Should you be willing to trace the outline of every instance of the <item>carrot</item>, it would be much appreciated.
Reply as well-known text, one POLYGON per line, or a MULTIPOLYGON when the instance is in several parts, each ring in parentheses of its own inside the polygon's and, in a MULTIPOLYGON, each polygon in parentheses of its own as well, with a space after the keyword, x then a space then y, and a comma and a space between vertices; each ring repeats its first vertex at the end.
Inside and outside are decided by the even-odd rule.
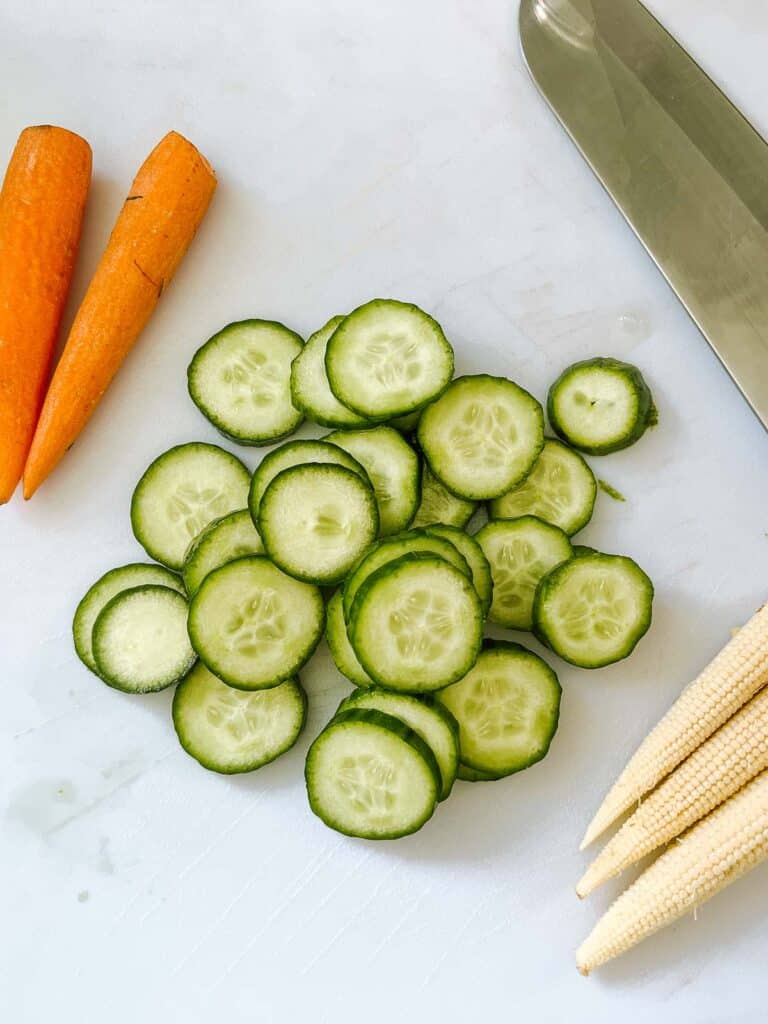
POLYGON ((83 138, 61 127, 37 126, 23 129, 11 158, 0 194, 0 504, 9 501, 20 479, 40 411, 52 355, 72 277, 91 174, 91 148, 83 138))
POLYGON ((29 498, 57 465, 83 429, 122 362, 149 319, 201 223, 216 186, 215 174, 207 161, 190 142, 174 131, 160 141, 138 172, 76 317, 47 394, 24 471, 24 498, 29 498))

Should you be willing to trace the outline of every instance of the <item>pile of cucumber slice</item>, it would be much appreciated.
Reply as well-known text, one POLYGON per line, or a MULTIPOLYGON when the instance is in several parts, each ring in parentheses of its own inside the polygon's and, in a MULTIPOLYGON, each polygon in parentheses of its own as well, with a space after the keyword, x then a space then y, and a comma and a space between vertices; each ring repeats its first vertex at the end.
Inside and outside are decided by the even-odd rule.
POLYGON ((76 653, 106 684, 128 693, 148 693, 176 685, 171 716, 182 747, 206 769, 226 774, 253 771, 291 749, 306 722, 307 697, 298 676, 324 636, 337 668, 355 687, 308 750, 305 773, 310 808, 329 826, 351 836, 390 840, 417 831, 451 793, 455 780, 493 781, 521 771, 545 757, 558 725, 561 688, 553 667, 519 643, 485 638, 486 623, 535 634, 546 647, 573 665, 596 669, 627 657, 650 626, 653 584, 633 560, 571 543, 591 518, 597 491, 595 477, 579 451, 602 455, 637 441, 656 416, 650 392, 638 369, 608 358, 582 362, 561 374, 549 394, 549 419, 560 439, 546 437, 543 406, 517 383, 485 373, 453 378, 454 353, 437 321, 412 304, 379 298, 328 322, 307 341, 275 321, 250 320, 226 326, 198 350, 189 368, 189 395, 225 437, 253 446, 274 445, 307 420, 332 430, 321 438, 284 441, 263 457, 253 473, 233 454, 214 444, 195 442, 174 447, 152 462, 135 487, 130 518, 136 539, 158 564, 135 563, 111 570, 92 586, 76 610, 73 628, 76 653))

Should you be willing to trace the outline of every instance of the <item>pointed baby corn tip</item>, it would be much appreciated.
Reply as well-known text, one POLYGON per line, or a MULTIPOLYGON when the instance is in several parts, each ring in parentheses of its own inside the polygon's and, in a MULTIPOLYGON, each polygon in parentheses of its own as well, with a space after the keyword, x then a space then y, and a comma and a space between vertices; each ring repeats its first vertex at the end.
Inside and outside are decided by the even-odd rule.
POLYGON ((674 770, 646 799, 607 844, 587 870, 576 888, 579 895, 586 895, 603 883, 654 850, 666 844, 731 796, 762 771, 768 769, 768 688, 761 691, 674 770))
POLYGON ((583 851, 594 842, 611 823, 609 820, 604 826, 600 818, 597 814, 586 831, 578 850, 583 851))
POLYGON ((575 890, 577 897, 581 900, 583 899, 593 891, 597 884, 591 884, 590 873, 593 871, 594 865, 591 865, 584 874, 578 883, 575 890))
POLYGON ((730 641, 700 675, 683 692, 676 702, 642 743, 608 794, 588 828, 582 843, 582 849, 600 835, 694 750, 768 682, 768 605, 762 607, 730 641))
POLYGON ((676 842, 652 864, 612 905, 577 952, 577 964, 582 973, 587 973, 621 954, 652 934, 699 906, 768 857, 768 772, 763 772, 733 797, 692 828, 681 841, 676 842))

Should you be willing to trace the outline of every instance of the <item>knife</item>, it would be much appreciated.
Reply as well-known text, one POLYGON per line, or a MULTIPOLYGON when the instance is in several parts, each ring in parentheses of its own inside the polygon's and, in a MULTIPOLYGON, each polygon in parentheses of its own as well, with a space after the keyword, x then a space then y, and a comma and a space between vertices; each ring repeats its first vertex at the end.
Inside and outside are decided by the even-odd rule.
POLYGON ((520 0, 519 27, 524 58, 539 90, 648 252, 764 426, 768 429, 768 144, 690 56, 638 0, 520 0))

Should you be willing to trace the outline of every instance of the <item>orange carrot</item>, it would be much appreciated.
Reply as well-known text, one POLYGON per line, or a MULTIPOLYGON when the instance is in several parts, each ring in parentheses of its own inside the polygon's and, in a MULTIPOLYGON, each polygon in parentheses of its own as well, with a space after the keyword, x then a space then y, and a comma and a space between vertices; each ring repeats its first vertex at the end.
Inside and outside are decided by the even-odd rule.
POLYGON ((49 475, 81 432, 123 361, 149 319, 201 223, 216 186, 216 177, 208 162, 189 141, 172 131, 160 141, 138 172, 74 322, 46 396, 24 472, 24 498, 29 498, 49 475))
POLYGON ((91 174, 91 150, 85 139, 60 127, 37 126, 23 129, 11 158, 0 194, 0 504, 9 501, 20 479, 38 419, 52 355, 72 277, 91 174))

